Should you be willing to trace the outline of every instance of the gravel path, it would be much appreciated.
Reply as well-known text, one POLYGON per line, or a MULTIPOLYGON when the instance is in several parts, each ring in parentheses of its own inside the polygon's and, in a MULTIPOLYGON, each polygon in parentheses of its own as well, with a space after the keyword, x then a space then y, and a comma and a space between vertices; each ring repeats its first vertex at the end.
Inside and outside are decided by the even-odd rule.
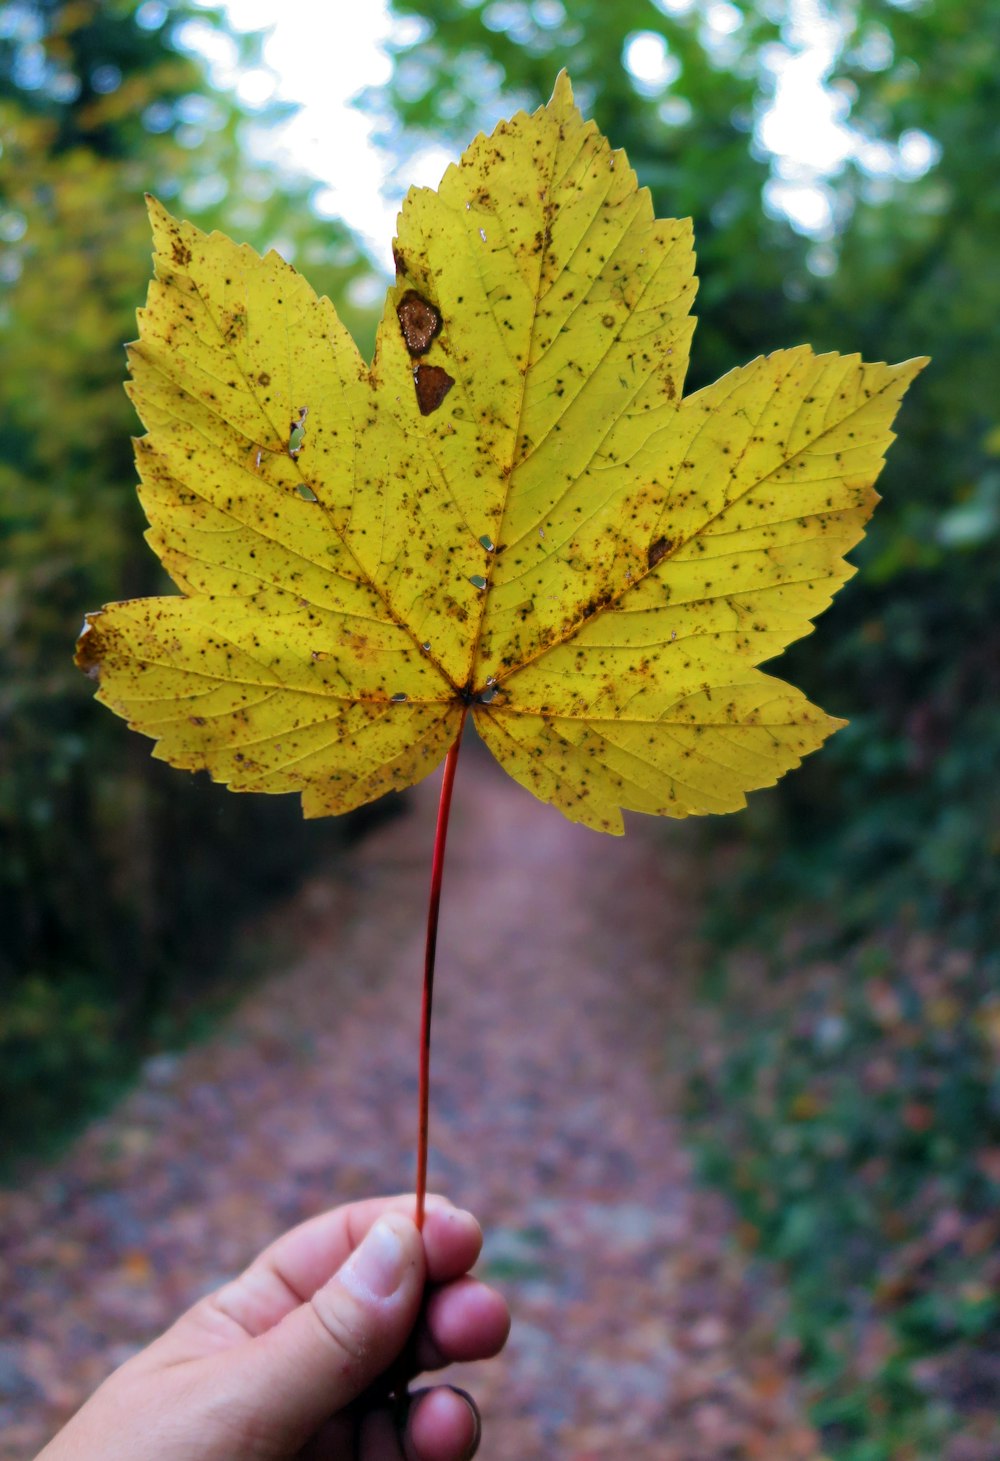
MULTIPOLYGON (((479 1395, 485 1415, 485 1461, 736 1461, 816 1461, 818 1444, 799 1407, 791 1357, 775 1336, 781 1296, 746 1272, 723 1201, 695 1186, 673 1117, 662 1046, 671 1016, 671 977, 692 959, 683 828, 635 822, 624 840, 574 827, 515 787, 472 743, 462 751, 446 869, 434 1025, 431 1184, 477 1212, 489 1234, 480 1271, 508 1293, 516 1318, 505 1358, 455 1377, 479 1395)), ((286 1226, 335 1201, 412 1185, 419 981, 429 857, 439 776, 415 793, 413 815, 377 829, 352 855, 343 886, 317 878, 265 926, 262 937, 294 941, 295 963, 262 983, 206 1045, 148 1062, 141 1085, 107 1118, 92 1126, 61 1163, 0 1198, 0 1461, 26 1461, 102 1375, 286 1226)))

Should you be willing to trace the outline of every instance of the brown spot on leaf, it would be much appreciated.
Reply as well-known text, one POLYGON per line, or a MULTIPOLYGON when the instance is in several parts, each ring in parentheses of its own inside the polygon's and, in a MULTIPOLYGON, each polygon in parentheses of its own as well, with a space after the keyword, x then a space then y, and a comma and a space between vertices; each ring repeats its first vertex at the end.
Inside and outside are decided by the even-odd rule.
POLYGON ((442 367, 425 364, 419 364, 414 371, 414 379, 418 406, 421 414, 425 416, 438 409, 454 384, 454 379, 442 367))
POLYGON ((573 621, 578 623, 581 619, 587 619, 607 608, 613 602, 614 596, 612 589, 606 588, 594 596, 583 605, 578 618, 573 621))
POLYGON ((85 617, 84 627, 77 641, 74 663, 93 681, 99 681, 104 653, 104 644, 94 622, 100 615, 100 610, 85 617))
POLYGON ((394 244, 392 251, 395 271, 397 275, 401 275, 407 272, 406 260, 404 254, 394 244))
POLYGON ((231 344, 240 339, 245 332, 247 323, 247 316, 243 311, 235 310, 224 315, 223 319, 224 325, 223 334, 226 341, 231 344))
POLYGON ((672 540, 662 535, 650 544, 647 553, 647 565, 650 570, 657 565, 671 550, 674 545, 672 540))
POLYGON ((411 357, 424 355, 442 328, 442 318, 438 309, 413 289, 404 294, 397 307, 397 313, 405 342, 411 357))
POLYGON ((258 382, 260 386, 265 388, 271 384, 271 378, 268 372, 262 371, 258 376, 258 382))
POLYGON ((676 395, 676 388, 672 376, 668 376, 665 381, 664 386, 664 392, 669 400, 674 400, 676 395))
POLYGON ((206 723, 205 717, 197 716, 190 716, 189 720, 192 725, 198 727, 204 726, 206 723))
POLYGON ((182 242, 180 238, 175 236, 172 245, 172 256, 175 263, 181 267, 185 267, 190 264, 192 257, 191 250, 182 242))

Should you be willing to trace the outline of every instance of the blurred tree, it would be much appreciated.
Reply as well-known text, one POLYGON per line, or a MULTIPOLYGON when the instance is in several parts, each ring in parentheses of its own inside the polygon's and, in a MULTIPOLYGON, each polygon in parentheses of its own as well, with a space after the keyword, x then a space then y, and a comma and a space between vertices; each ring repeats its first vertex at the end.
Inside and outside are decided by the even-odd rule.
POLYGON ((790 896, 828 899, 848 935, 875 918, 903 913, 948 921, 960 937, 976 938, 996 925, 999 728, 995 711, 1000 677, 1000 579, 995 566, 1000 519, 1000 431, 996 415, 998 279, 993 259, 999 207, 1000 9, 989 0, 838 0, 806 7, 733 0, 576 0, 393 0, 398 29, 392 84, 367 104, 385 116, 387 140, 413 151, 426 136, 456 142, 512 106, 544 101, 560 66, 569 70, 581 103, 651 187, 658 213, 694 217, 700 281, 691 387, 766 349, 800 341, 888 360, 929 352, 934 362, 907 403, 880 487, 885 497, 859 561, 862 578, 797 651, 789 672, 829 709, 854 719, 827 750, 774 791, 755 795, 748 815, 712 835, 739 836, 760 855, 748 859, 744 898, 724 891, 734 932, 766 908, 787 919, 790 896), (845 158, 824 178, 768 155, 764 123, 784 65, 822 33, 832 43, 826 85, 847 128, 845 158), (777 205, 799 181, 829 198, 829 216, 797 231, 777 205))
POLYGON ((192 982, 206 975, 234 918, 266 887, 279 886, 340 834, 302 826, 292 800, 231 799, 222 789, 159 774, 145 747, 93 709, 90 687, 72 666, 72 644, 84 610, 111 599, 163 588, 158 566, 143 543, 129 439, 137 421, 123 391, 123 341, 135 334, 134 310, 144 297, 151 247, 142 196, 147 188, 209 226, 227 224, 261 247, 278 238, 361 334, 370 337, 371 321, 351 303, 351 289, 372 272, 343 226, 319 221, 310 205, 310 185, 254 161, 248 130, 280 121, 280 107, 250 113, 212 87, 203 61, 189 48, 208 31, 245 68, 259 63, 259 37, 228 35, 219 11, 155 0, 14 0, 0 6, 0 622, 0 1109, 0 1139, 23 1140, 77 1102, 89 1079, 116 1073, 168 1004, 175 973, 185 964, 192 982))
POLYGON ((927 351, 933 360, 902 423, 881 488, 885 496, 859 560, 862 580, 844 605, 857 633, 841 644, 820 629, 823 671, 843 684, 841 707, 855 722, 833 745, 831 763, 839 772, 827 796, 807 777, 800 804, 813 824, 820 816, 837 834, 823 854, 823 880, 854 912, 855 929, 893 908, 938 920, 957 938, 995 943, 997 898, 1000 893, 1000 780, 1000 571, 1000 424, 995 386, 1000 377, 1000 284, 993 260, 1000 222, 1000 10, 986 0, 933 0, 893 7, 862 0, 835 9, 843 37, 832 80, 847 101, 858 142, 851 164, 836 181, 841 231, 832 241, 833 273, 819 281, 808 306, 808 325, 820 344, 838 342, 845 332, 867 356, 890 359, 927 351))

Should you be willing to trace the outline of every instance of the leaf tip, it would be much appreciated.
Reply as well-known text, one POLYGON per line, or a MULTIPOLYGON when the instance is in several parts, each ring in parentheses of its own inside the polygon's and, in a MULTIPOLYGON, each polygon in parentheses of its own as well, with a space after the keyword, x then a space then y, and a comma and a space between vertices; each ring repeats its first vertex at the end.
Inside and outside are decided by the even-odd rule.
POLYGON ((575 108, 575 102, 572 85, 568 72, 564 67, 557 75, 549 105, 554 108, 575 108))

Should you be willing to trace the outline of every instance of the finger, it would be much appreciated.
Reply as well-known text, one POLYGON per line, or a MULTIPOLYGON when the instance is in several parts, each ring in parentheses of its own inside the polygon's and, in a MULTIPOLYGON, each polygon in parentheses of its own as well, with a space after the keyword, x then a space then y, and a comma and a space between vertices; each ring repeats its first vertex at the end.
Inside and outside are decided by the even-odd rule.
POLYGON ((440 1284, 459 1277, 470 1269, 479 1257, 483 1241, 482 1229, 471 1212, 443 1203, 427 1211, 423 1234, 429 1282, 440 1284))
MULTIPOLYGON (((364 1418, 360 1427, 357 1453, 358 1461, 404 1461, 403 1447, 392 1409, 381 1407, 369 1412, 364 1418)), ((335 1453, 331 1453, 330 1461, 334 1461, 335 1453)))
POLYGON ((338 1414, 322 1425, 296 1454, 295 1461, 339 1461, 343 1458, 357 1456, 356 1441, 359 1423, 358 1417, 353 1408, 338 1414))
MULTIPOLYGON (((173 1348, 191 1338, 191 1329, 200 1337, 206 1328, 234 1339, 259 1336, 305 1302, 330 1279, 381 1216, 397 1213, 411 1217, 415 1209, 414 1194, 402 1194, 344 1205, 328 1211, 288 1231, 265 1249, 238 1278, 204 1299, 178 1321, 168 1336, 173 1348)), ((446 1198, 435 1195, 427 1198, 427 1222, 434 1234, 435 1261, 443 1273, 448 1267, 448 1256, 464 1241, 467 1248, 471 1243, 465 1222, 452 1229, 440 1216, 452 1208, 446 1198)))
POLYGON ((467 1393, 454 1387, 437 1387, 414 1396, 409 1410, 404 1439, 406 1461, 470 1461, 478 1448, 481 1436, 481 1420, 475 1403, 467 1393))
POLYGON ((416 1321, 424 1293, 425 1273, 423 1243, 411 1219, 391 1212, 375 1223, 351 1257, 312 1297, 250 1343, 227 1350, 216 1358, 225 1372, 229 1396, 236 1390, 243 1413, 258 1419, 269 1437, 295 1451, 325 1420, 357 1398, 399 1355, 416 1321))
POLYGON ((506 1302, 497 1291, 473 1278, 462 1278, 433 1291, 427 1299, 424 1314, 415 1339, 414 1352, 414 1373, 441 1368, 447 1364, 491 1358, 502 1350, 510 1332, 511 1316, 506 1302))

